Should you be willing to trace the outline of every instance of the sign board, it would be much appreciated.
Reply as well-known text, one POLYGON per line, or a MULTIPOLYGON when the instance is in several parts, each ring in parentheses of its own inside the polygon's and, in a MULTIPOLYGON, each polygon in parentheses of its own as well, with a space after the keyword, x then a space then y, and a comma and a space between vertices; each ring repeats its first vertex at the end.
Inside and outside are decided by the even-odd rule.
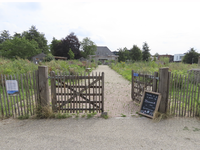
POLYGON ((6 80, 6 89, 8 94, 15 94, 19 92, 18 88, 18 84, 17 80, 6 80))
POLYGON ((157 111, 158 111, 158 109, 160 102, 161 98, 161 94, 159 93, 147 91, 144 91, 142 98, 141 104, 140 107, 139 114, 152 118, 154 117, 154 112, 157 111))

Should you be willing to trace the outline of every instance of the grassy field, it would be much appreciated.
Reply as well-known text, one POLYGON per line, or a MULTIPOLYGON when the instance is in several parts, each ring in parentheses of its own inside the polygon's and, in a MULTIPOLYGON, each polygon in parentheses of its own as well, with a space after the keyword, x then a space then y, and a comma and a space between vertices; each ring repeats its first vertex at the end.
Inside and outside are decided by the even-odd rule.
POLYGON ((120 74, 126 79, 130 81, 131 81, 131 73, 133 69, 135 73, 136 72, 139 73, 139 72, 144 73, 148 73, 159 72, 159 68, 164 67, 169 67, 169 71, 176 74, 187 75, 187 71, 193 68, 198 68, 198 65, 196 64, 192 64, 174 63, 167 63, 164 65, 160 63, 157 63, 153 61, 149 61, 151 62, 140 62, 130 63, 120 62, 116 64, 112 63, 110 66, 111 68, 120 74))

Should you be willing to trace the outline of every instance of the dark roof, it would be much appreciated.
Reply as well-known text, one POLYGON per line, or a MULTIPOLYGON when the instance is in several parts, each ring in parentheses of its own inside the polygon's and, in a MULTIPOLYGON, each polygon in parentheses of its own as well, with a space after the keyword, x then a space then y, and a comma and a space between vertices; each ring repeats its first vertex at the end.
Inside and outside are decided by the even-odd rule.
POLYGON ((30 58, 37 57, 42 58, 46 56, 47 55, 43 53, 39 53, 41 54, 38 54, 34 56, 33 56, 30 58))
POLYGON ((105 46, 97 46, 97 52, 96 50, 95 55, 106 56, 111 55, 115 55, 105 46))

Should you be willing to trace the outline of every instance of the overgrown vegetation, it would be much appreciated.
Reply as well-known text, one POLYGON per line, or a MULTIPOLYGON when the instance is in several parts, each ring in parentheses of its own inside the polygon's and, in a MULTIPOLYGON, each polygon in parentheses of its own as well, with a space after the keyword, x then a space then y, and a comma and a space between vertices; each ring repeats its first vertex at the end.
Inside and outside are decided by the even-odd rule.
POLYGON ((198 66, 197 64, 193 64, 175 63, 167 63, 168 60, 166 58, 166 62, 165 64, 157 63, 153 61, 143 62, 142 61, 140 62, 131 63, 119 62, 116 64, 113 63, 111 64, 110 65, 111 68, 120 74, 126 79, 130 81, 131 81, 131 75, 132 70, 137 73, 148 73, 159 72, 159 68, 164 67, 169 67, 169 71, 173 73, 184 75, 187 75, 189 70, 193 68, 198 68, 198 66))

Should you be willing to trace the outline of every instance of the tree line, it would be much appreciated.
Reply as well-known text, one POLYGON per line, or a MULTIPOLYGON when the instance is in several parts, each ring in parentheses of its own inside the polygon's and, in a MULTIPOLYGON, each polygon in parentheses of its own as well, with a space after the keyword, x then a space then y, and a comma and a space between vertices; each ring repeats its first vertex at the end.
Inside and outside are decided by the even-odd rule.
POLYGON ((50 44, 48 46, 47 41, 45 35, 37 30, 35 26, 31 26, 31 28, 27 31, 25 31, 21 33, 15 33, 12 37, 7 29, 1 32, 0 37, 0 55, 6 58, 12 59, 13 58, 19 57, 25 59, 25 58, 29 59, 33 56, 42 53, 42 52, 46 54, 51 55, 57 56, 66 57, 69 59, 78 59, 81 57, 87 58, 89 54, 90 55, 94 55, 97 48, 96 44, 87 37, 85 38, 80 42, 76 35, 73 33, 71 33, 64 38, 58 40, 54 37, 50 44))
POLYGON ((149 61, 151 56, 149 47, 147 43, 145 41, 142 48, 142 51, 137 45, 133 45, 133 46, 129 51, 126 47, 122 49, 123 48, 117 49, 119 50, 118 53, 119 57, 118 60, 121 61, 133 61, 131 62, 140 61, 149 61))

